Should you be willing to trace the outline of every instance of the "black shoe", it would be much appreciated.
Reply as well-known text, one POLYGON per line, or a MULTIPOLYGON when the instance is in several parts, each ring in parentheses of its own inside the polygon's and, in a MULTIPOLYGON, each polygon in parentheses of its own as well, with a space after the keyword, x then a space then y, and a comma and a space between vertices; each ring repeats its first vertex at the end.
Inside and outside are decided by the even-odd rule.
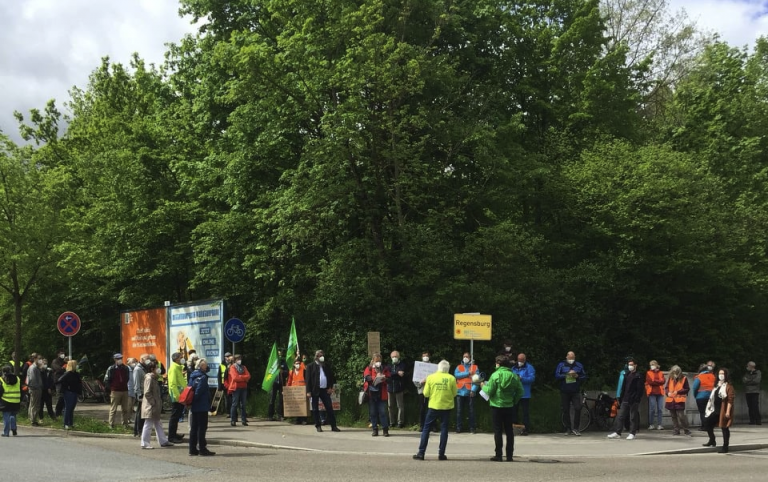
POLYGON ((190 451, 189 454, 189 456, 196 456, 200 455, 200 452, 196 451, 190 451))
POLYGON ((461 429, 456 429, 455 433, 458 434, 462 433, 461 432, 461 429))
POLYGON ((716 446, 716 442, 714 441, 709 441, 706 443, 702 445, 705 447, 710 447, 708 446, 714 447, 716 446))
POLYGON ((341 430, 337 427, 332 427, 332 432, 341 432, 341 430))
POLYGON ((41 425, 37 422, 32 422, 31 425, 34 426, 39 426, 41 425))
POLYGON ((509 462, 513 462, 513 457, 512 455, 509 455, 506 457, 506 461, 509 462))
POLYGON ((384 437, 388 437, 390 436, 389 433, 388 428, 384 428, 383 431, 383 435, 384 437))
POLYGON ((377 429, 373 429, 371 434, 372 436, 373 437, 377 437, 379 434, 377 429))
POLYGON ((216 455, 216 453, 208 450, 201 450, 199 454, 201 456, 212 456, 216 455))
POLYGON ((418 454, 418 453, 412 456, 414 457, 411 457, 415 460, 424 460, 424 455, 418 454))
POLYGON ((495 462, 502 462, 503 460, 504 459, 500 456, 496 456, 492 457, 488 460, 495 462))
POLYGON ((729 448, 726 446, 724 446, 720 448, 719 453, 729 453, 729 448))
POLYGON ((17 430, 12 430, 12 434, 13 436, 17 436, 18 435, 17 430))
POLYGON ((526 430, 525 430, 521 432, 521 435, 524 436, 528 436, 529 434, 530 433, 526 430))
POLYGON ((317 433, 318 432, 323 432, 323 430, 321 426, 316 426, 317 433))
POLYGON ((247 426, 249 425, 247 421, 243 421, 242 424, 243 426, 247 426))
POLYGON ((231 424, 231 426, 236 426, 236 422, 233 421, 229 424, 231 424))
POLYGON ((397 425, 397 428, 401 429, 405 427, 405 425, 401 423, 397 425))
POLYGON ((446 455, 439 455, 438 458, 438 460, 443 461, 447 461, 448 459, 446 455))

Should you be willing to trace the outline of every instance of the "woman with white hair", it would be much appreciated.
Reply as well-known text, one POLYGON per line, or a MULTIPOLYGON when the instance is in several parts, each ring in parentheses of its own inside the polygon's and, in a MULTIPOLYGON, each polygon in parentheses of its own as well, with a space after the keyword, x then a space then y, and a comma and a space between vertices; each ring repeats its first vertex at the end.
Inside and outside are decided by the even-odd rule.
POLYGON ((173 446, 166 436, 162 427, 161 419, 162 401, 158 379, 159 375, 157 365, 151 361, 147 365, 147 370, 144 378, 143 395, 143 401, 141 411, 141 416, 145 421, 142 429, 141 440, 140 444, 142 449, 153 449, 150 443, 152 427, 155 429, 157 439, 161 447, 169 447, 173 446))
POLYGON ((687 419, 685 415, 685 409, 687 397, 690 388, 686 377, 678 365, 675 365, 670 368, 669 377, 665 388, 666 396, 665 407, 670 413, 673 424, 673 435, 680 435, 680 428, 684 430, 685 435, 691 436, 687 419))
POLYGON ((450 365, 448 361, 442 360, 438 365, 437 372, 427 376, 423 390, 424 396, 429 399, 428 410, 425 421, 423 425, 418 453, 412 457, 416 460, 424 460, 432 423, 438 418, 442 420, 438 456, 438 460, 448 460, 445 454, 448 436, 450 412, 454 407, 454 401, 457 394, 456 378, 449 373, 450 365))

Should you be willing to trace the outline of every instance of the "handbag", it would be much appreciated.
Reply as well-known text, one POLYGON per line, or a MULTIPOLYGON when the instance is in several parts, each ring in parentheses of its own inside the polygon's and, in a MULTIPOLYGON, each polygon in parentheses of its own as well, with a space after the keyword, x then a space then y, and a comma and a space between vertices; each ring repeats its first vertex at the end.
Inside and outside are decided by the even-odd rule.
POLYGON ((191 386, 187 386, 181 391, 179 398, 179 403, 180 403, 186 406, 190 406, 194 400, 194 388, 191 386))
POLYGON ((369 394, 367 390, 362 390, 359 392, 358 401, 360 405, 362 405, 368 402, 369 398, 369 394))

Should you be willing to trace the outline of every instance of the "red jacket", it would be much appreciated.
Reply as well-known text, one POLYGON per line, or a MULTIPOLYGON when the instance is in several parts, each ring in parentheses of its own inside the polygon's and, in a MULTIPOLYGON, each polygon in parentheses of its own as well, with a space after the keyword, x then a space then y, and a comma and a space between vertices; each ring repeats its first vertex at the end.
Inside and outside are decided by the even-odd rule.
MULTIPOLYGON (((391 376, 389 368, 385 366, 382 367, 382 372, 385 378, 377 387, 381 396, 380 399, 382 401, 387 401, 388 399, 387 381, 391 376)), ((364 390, 368 390, 369 386, 373 386, 373 380, 376 375, 373 368, 369 365, 364 372, 364 380, 365 378, 364 390)))
POLYGON ((240 365, 244 372, 240 374, 237 369, 237 365, 233 363, 229 368, 228 378, 229 382, 227 389, 229 393, 233 393, 236 389, 245 388, 247 387, 247 384, 250 379, 250 375, 246 366, 240 365))

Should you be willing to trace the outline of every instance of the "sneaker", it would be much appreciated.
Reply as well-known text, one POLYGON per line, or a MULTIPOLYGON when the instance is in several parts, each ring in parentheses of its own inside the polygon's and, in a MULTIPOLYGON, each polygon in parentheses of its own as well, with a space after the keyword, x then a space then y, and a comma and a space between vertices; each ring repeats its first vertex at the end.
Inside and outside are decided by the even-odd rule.
POLYGON ((9 437, 9 434, 6 434, 4 433, 0 435, 0 436, 5 437, 9 437))
POLYGON ((620 434, 616 433, 618 432, 613 432, 607 436, 607 438, 612 439, 618 439, 620 438, 620 434))
POLYGON ((662 431, 664 430, 664 427, 662 425, 658 425, 657 428, 657 430, 662 431))
POLYGON ((649 425, 648 430, 654 430, 657 428, 653 425, 649 425))
POLYGON ((143 446, 140 448, 145 449, 153 449, 153 447, 151 446, 143 446))
POLYGON ((581 436, 581 433, 577 430, 572 430, 573 435, 577 436, 581 436))
POLYGON ((635 435, 634 434, 630 434, 625 438, 628 440, 633 440, 635 439, 635 435))
POLYGON ((563 433, 564 436, 568 436, 571 435, 571 431, 568 431, 568 430, 563 433))

